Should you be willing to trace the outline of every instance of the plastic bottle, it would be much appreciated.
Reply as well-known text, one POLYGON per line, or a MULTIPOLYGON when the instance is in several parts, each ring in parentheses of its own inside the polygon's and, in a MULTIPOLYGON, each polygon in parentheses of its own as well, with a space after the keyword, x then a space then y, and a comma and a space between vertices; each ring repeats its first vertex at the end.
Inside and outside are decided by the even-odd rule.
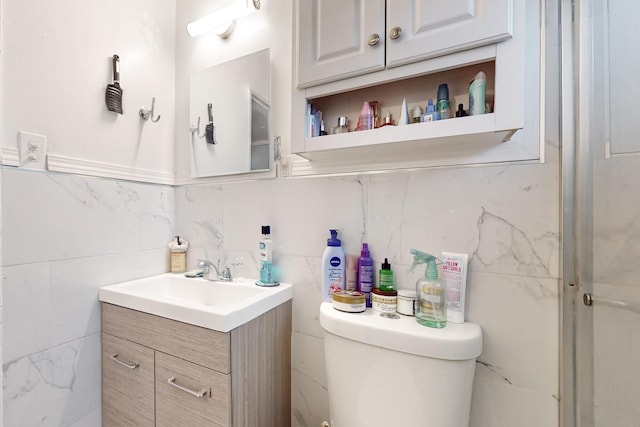
POLYGON ((322 299, 326 302, 332 302, 333 292, 344 289, 345 283, 345 255, 341 245, 341 241, 337 238, 338 230, 330 229, 331 236, 327 241, 327 247, 324 252, 322 259, 322 299))
POLYGON ((445 84, 440 84, 438 90, 437 97, 436 110, 439 114, 441 119, 447 119, 451 118, 450 104, 449 95, 449 91, 448 86, 445 82, 445 84))
POLYGON ((379 286, 378 286, 380 290, 386 292, 390 292, 395 290, 395 286, 394 281, 393 272, 387 258, 385 258, 383 264, 382 262, 381 268, 379 272, 379 286))
POLYGON ((360 114, 359 127, 360 130, 369 130, 373 129, 373 110, 369 102, 365 101, 363 104, 360 114))
POLYGON ((419 264, 426 264, 425 272, 424 276, 417 280, 416 285, 417 301, 415 314, 417 322, 428 327, 439 328, 445 328, 447 321, 447 296, 445 284, 438 277, 438 273, 436 263, 436 257, 430 254, 413 249, 409 251, 414 257, 414 261, 411 268, 412 269, 419 264))
POLYGON ((357 291, 357 271, 358 257, 355 255, 346 255, 346 270, 345 277, 346 275, 345 289, 349 291, 357 291))
POLYGON ((261 286, 267 286, 274 285, 273 270, 273 243, 270 236, 270 226, 266 225, 261 227, 262 238, 259 243, 260 259, 260 279, 257 284, 261 286))
POLYGON ((371 298, 371 294, 374 284, 374 263, 372 258, 371 258, 367 243, 362 243, 361 255, 358 261, 358 285, 357 290, 365 293, 367 307, 372 307, 371 298))
POLYGON ((479 71, 469 85, 469 116, 484 114, 486 111, 485 99, 486 93, 486 76, 484 72, 479 71))
POLYGON ((422 114, 421 118, 421 122, 425 122, 436 121, 440 119, 439 113, 437 112, 433 103, 433 99, 429 98, 425 113, 422 114))

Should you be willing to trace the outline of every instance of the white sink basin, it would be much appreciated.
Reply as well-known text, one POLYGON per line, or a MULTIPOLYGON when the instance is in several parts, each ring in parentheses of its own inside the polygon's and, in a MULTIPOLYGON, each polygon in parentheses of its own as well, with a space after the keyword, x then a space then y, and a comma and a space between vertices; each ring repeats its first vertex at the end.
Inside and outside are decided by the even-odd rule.
POLYGON ((255 286, 255 280, 245 279, 234 279, 234 282, 209 281, 201 278, 187 278, 182 275, 168 273, 103 287, 99 291, 99 300, 105 302, 191 324, 223 332, 227 332, 255 318, 286 301, 290 300, 293 294, 291 285, 285 284, 270 288, 255 286))

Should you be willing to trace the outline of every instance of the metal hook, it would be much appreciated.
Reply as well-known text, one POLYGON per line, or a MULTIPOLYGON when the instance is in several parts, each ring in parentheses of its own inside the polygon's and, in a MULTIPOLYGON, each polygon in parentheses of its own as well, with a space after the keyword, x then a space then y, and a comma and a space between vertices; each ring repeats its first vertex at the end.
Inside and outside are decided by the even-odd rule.
POLYGON ((205 133, 200 134, 200 124, 201 120, 200 116, 198 116, 197 125, 197 127, 190 127, 190 132, 194 135, 198 136, 200 138, 204 138, 205 134, 205 133))
POLYGON ((161 117, 159 114, 156 118, 153 118, 154 114, 155 104, 155 97, 153 97, 152 100, 152 105, 150 110, 149 110, 144 107, 141 108, 139 113, 141 118, 146 121, 150 119, 151 119, 151 121, 155 123, 159 121, 161 117))

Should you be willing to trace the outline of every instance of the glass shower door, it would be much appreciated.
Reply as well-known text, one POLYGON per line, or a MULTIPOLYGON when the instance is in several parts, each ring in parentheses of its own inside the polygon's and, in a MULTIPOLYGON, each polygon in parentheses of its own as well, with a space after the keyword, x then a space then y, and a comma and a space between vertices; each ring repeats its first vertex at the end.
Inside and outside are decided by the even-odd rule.
MULTIPOLYGON (((563 5, 565 12, 569 5, 573 8, 572 42, 571 57, 574 70, 573 111, 563 110, 574 117, 575 147, 573 160, 563 155, 563 175, 568 167, 573 170, 573 199, 571 204, 572 230, 564 230, 574 237, 574 259, 565 256, 565 277, 573 275, 573 283, 565 285, 564 311, 573 315, 565 315, 565 346, 572 339, 573 351, 573 390, 568 390, 570 384, 564 383, 565 396, 574 394, 576 404, 573 408, 576 426, 619 427, 640 426, 640 45, 640 2, 616 0, 583 0, 576 2, 568 0, 563 5), (573 328, 574 336, 567 335, 567 327, 573 328)), ((566 60, 567 38, 563 38, 563 61, 566 60)), ((568 419, 565 406, 564 422, 568 419)))

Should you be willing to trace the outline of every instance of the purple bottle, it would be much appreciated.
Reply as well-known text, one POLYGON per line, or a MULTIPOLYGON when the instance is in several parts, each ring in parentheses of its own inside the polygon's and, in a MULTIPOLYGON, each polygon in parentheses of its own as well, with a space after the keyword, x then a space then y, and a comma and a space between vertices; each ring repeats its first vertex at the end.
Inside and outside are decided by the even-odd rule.
POLYGON ((358 274, 357 289, 360 291, 365 293, 366 299, 366 306, 371 308, 371 292, 374 286, 374 263, 370 255, 367 243, 363 243, 361 253, 361 255, 358 260, 358 274))

